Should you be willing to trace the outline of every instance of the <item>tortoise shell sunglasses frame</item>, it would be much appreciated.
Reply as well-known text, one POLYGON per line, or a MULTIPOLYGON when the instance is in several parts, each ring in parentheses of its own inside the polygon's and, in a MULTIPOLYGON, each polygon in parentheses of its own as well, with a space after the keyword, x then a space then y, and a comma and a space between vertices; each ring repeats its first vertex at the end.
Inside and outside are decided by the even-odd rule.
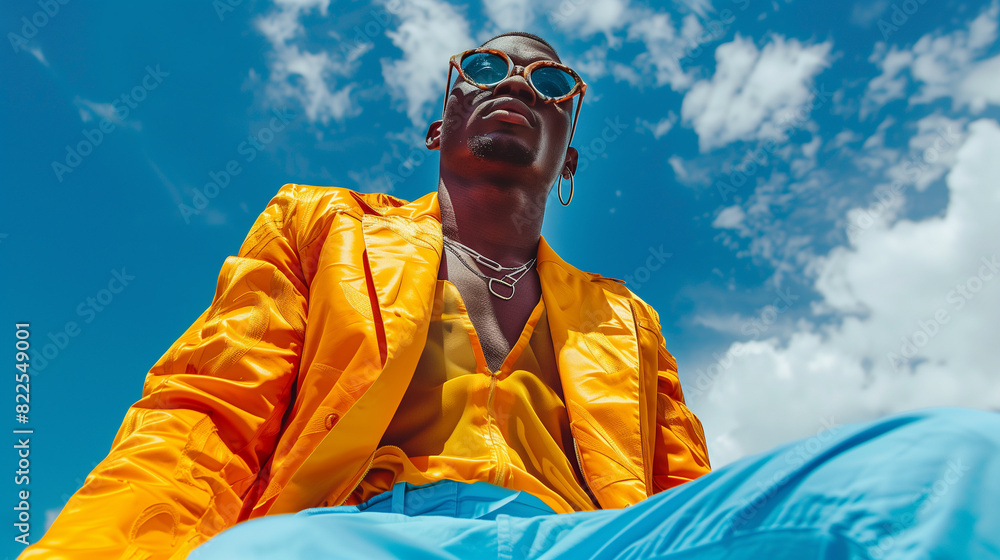
POLYGON ((579 94, 572 125, 569 145, 572 142, 580 110, 587 86, 580 76, 572 69, 562 64, 549 60, 540 60, 529 64, 523 68, 521 72, 515 72, 517 67, 507 53, 499 50, 480 47, 457 54, 450 58, 444 105, 442 111, 442 117, 447 104, 451 86, 452 69, 457 70, 460 77, 467 83, 483 90, 489 90, 513 75, 518 74, 522 75, 539 98, 545 103, 559 103, 579 94), (462 68, 461 62, 468 56, 477 53, 491 53, 499 56, 507 62, 508 68, 506 76, 493 84, 484 84, 477 82, 466 75, 462 68), (574 86, 564 95, 557 97, 552 97, 540 92, 531 79, 532 72, 538 68, 552 67, 567 73, 575 80, 574 86))

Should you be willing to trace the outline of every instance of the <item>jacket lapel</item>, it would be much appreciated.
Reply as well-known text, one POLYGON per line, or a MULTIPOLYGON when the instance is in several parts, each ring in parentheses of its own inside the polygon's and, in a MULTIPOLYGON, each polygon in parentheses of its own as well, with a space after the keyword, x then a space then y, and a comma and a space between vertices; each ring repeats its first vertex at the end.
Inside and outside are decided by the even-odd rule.
POLYGON ((332 497, 332 503, 340 503, 352 489, 355 477, 362 471, 371 454, 371 441, 380 441, 393 415, 387 411, 396 411, 410 382, 425 344, 442 250, 442 242, 436 193, 431 193, 407 205, 390 208, 382 214, 362 214, 362 225, 365 244, 365 271, 377 302, 377 309, 373 309, 382 363, 381 371, 360 398, 342 417, 298 468, 267 510, 268 514, 290 513, 315 506, 325 498, 332 497))
POLYGON ((647 496, 645 471, 648 464, 648 450, 644 448, 642 433, 647 430, 641 410, 648 388, 641 385, 639 348, 634 316, 626 288, 593 280, 598 277, 581 272, 561 259, 542 238, 539 245, 538 264, 543 299, 548 319, 572 432, 577 443, 584 474, 591 489, 603 508, 623 507, 647 496))
POLYGON ((366 270, 377 297, 384 341, 384 350, 389 354, 382 357, 386 365, 413 345, 423 349, 423 339, 415 340, 414 336, 421 327, 425 334, 434 298, 435 288, 443 250, 441 227, 434 214, 420 214, 417 208, 407 208, 414 205, 424 206, 429 202, 433 202, 433 209, 437 211, 436 192, 406 206, 389 211, 385 215, 363 214, 363 228, 366 250, 366 270), (406 215, 414 212, 419 214, 415 217, 406 215))

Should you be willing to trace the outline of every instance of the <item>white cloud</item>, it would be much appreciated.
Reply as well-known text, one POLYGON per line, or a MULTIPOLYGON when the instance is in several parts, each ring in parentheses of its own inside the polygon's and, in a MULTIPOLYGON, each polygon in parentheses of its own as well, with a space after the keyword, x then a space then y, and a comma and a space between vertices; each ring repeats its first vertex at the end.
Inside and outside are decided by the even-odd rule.
POLYGON ((257 28, 274 46, 281 46, 303 34, 304 28, 299 19, 303 11, 307 12, 314 7, 321 10, 322 15, 326 15, 328 1, 318 6, 298 6, 286 5, 280 2, 275 2, 279 9, 265 16, 260 17, 256 21, 257 28))
POLYGON ((147 154, 146 158, 154 173, 168 191, 174 204, 179 207, 186 202, 177 187, 166 175, 156 163, 147 154))
POLYGON ((889 0, 869 0, 855 3, 852 9, 850 19, 851 23, 860 27, 868 27, 878 19, 889 5, 889 0))
POLYGON ((678 181, 686 184, 690 182, 691 176, 686 167, 682 158, 676 155, 673 155, 668 158, 668 163, 671 167, 678 181))
POLYGON ((630 66, 619 63, 612 63, 611 67, 611 72, 616 81, 624 81, 635 87, 641 87, 642 83, 642 77, 640 73, 630 66))
POLYGON ((640 119, 639 124, 644 128, 652 132, 654 138, 658 139, 665 135, 671 130, 678 120, 678 116, 672 111, 670 111, 667 116, 656 122, 640 119))
POLYGON ((710 313, 696 316, 691 320, 694 324, 706 327, 720 333, 724 333, 738 336, 742 334, 742 329, 747 323, 747 319, 738 314, 720 315, 710 313))
POLYGON ((694 72, 685 70, 685 66, 694 65, 702 54, 704 43, 720 40, 728 31, 730 21, 715 20, 708 30, 703 24, 713 10, 710 0, 682 0, 680 12, 687 14, 678 18, 676 9, 659 11, 644 5, 633 5, 627 0, 547 0, 544 5, 549 9, 550 19, 559 29, 571 37, 588 39, 597 34, 603 34, 606 44, 593 46, 581 59, 594 79, 610 74, 617 81, 624 81, 637 88, 668 86, 675 91, 682 92, 690 88, 694 80, 694 72), (618 49, 623 42, 640 44, 639 53, 630 62, 608 61, 607 51, 618 49))
POLYGON ((331 0, 274 0, 275 5, 287 10, 307 11, 315 8, 319 9, 322 15, 326 16, 330 1, 331 0))
POLYGON ((117 124, 121 124, 121 120, 117 116, 113 104, 109 103, 99 103, 77 97, 73 101, 77 106, 80 117, 83 122, 89 122, 95 119, 95 117, 106 119, 117 124))
POLYGON ((642 5, 632 5, 626 0, 602 0, 582 2, 574 0, 552 1, 551 20, 567 35, 585 39, 599 33, 604 35, 607 46, 592 47, 591 51, 602 50, 600 57, 593 51, 584 61, 591 63, 595 78, 610 73, 615 79, 639 88, 668 86, 675 91, 686 91, 693 82, 693 74, 684 70, 684 65, 690 63, 700 55, 702 43, 719 39, 725 28, 716 29, 707 34, 701 22, 712 8, 709 0, 683 0, 687 11, 692 12, 677 20, 670 11, 658 11, 642 5), (606 50, 617 49, 623 41, 641 44, 640 52, 629 63, 617 62, 607 63, 606 50))
POLYGON ((216 208, 209 208, 202 213, 202 219, 204 219, 205 223, 209 225, 225 225, 227 222, 227 215, 216 208))
POLYGON ((834 149, 832 150, 840 149, 849 144, 860 140, 860 135, 851 130, 845 129, 837 134, 827 146, 827 149, 834 149))
POLYGON ((331 51, 308 52, 297 43, 305 39, 305 28, 300 18, 316 9, 323 17, 327 15, 329 0, 276 0, 277 10, 259 17, 255 22, 257 28, 267 39, 274 51, 269 54, 269 66, 270 74, 267 89, 268 96, 280 103, 293 101, 302 106, 309 121, 327 123, 330 119, 341 120, 360 111, 350 98, 352 84, 337 87, 337 79, 349 77, 357 67, 357 61, 371 46, 362 45, 346 53, 335 53, 331 51))
MULTIPOLYGON (((82 122, 91 122, 99 119, 108 121, 118 126, 131 128, 137 130, 141 130, 141 123, 134 120, 127 122, 122 120, 113 103, 100 103, 85 99, 78 96, 74 99, 74 104, 76 105, 82 122)), ((119 106, 123 108, 128 108, 119 101, 119 106)))
POLYGON ((723 209, 712 223, 712 227, 720 229, 741 229, 746 216, 741 206, 733 205, 723 209))
POLYGON ((968 47, 977 50, 991 46, 997 40, 998 20, 1000 16, 1000 3, 995 0, 991 4, 989 8, 985 9, 969 26, 968 47))
POLYGON ((63 509, 61 508, 57 509, 54 508, 50 509, 45 509, 45 532, 49 529, 63 509))
POLYGON ((711 0, 680 0, 684 5, 703 20, 708 19, 709 13, 713 11, 712 3, 711 0))
POLYGON ((47 67, 50 66, 42 51, 40 47, 29 47, 28 50, 40 63, 47 67))
POLYGON ((487 15, 499 32, 525 30, 534 18, 534 3, 529 0, 487 0, 483 2, 483 7, 487 15))
POLYGON ((678 179, 685 182, 689 175, 684 165, 682 158, 676 155, 672 155, 668 160, 668 162, 678 179))
POLYGON ((802 145, 801 147, 803 154, 806 158, 813 159, 818 151, 822 143, 822 138, 818 135, 814 135, 811 140, 807 143, 802 145))
POLYGON ((603 33, 609 42, 613 42, 613 33, 625 23, 628 12, 628 0, 571 0, 567 1, 553 2, 555 9, 549 14, 553 23, 564 32, 582 38, 587 38, 598 33, 603 33))
POLYGON ((939 179, 953 166, 957 151, 964 139, 964 131, 965 120, 952 119, 939 114, 933 114, 916 121, 916 132, 908 142, 909 154, 900 158, 886 170, 886 177, 905 186, 913 185, 917 191, 925 191, 930 184, 939 179))
POLYGON ((968 73, 959 84, 957 99, 961 104, 968 104, 972 112, 979 113, 983 111, 987 105, 1000 105, 1000 55, 981 62, 970 69, 968 73))
POLYGON ((712 184, 712 178, 717 169, 706 165, 702 165, 695 161, 687 161, 677 155, 673 155, 666 159, 672 170, 677 181, 686 186, 706 186, 712 184))
POLYGON ((860 114, 861 119, 865 119, 870 113, 892 100, 901 98, 905 95, 907 84, 907 78, 903 73, 913 62, 914 57, 911 51, 898 49, 895 45, 887 52, 885 43, 879 43, 869 58, 870 62, 879 63, 882 70, 881 74, 869 82, 866 94, 862 102, 860 114))
POLYGON ((402 102, 411 121, 418 126, 427 125, 428 109, 435 112, 444 101, 448 59, 453 55, 469 48, 475 43, 469 33, 469 26, 463 16, 452 5, 440 0, 407 0, 395 13, 400 20, 398 29, 386 32, 394 45, 401 49, 403 58, 390 61, 383 61, 383 76, 393 98, 402 102))
POLYGON ((814 134, 809 142, 797 146, 801 150, 802 157, 796 157, 790 162, 791 174, 795 179, 802 179, 806 174, 814 169, 817 163, 816 155, 822 144, 822 139, 819 134, 814 134))
POLYGON ((714 465, 720 466, 746 454, 766 450, 777 444, 814 434, 824 426, 877 418, 895 412, 931 406, 959 406, 1000 409, 1000 386, 995 382, 1000 349, 996 342, 996 310, 1000 308, 1000 222, 994 218, 1000 213, 1000 159, 995 156, 1000 140, 1000 123, 983 119, 968 126, 968 135, 955 156, 946 179, 949 195, 945 214, 918 221, 877 221, 849 247, 838 247, 813 263, 817 273, 814 287, 822 300, 816 309, 833 315, 801 323, 796 332, 780 341, 776 338, 732 345, 726 355, 713 364, 686 374, 686 392, 707 430, 714 465))
MULTIPOLYGON (((659 87, 668 85, 676 91, 682 91, 688 88, 693 81, 693 77, 682 69, 681 62, 697 43, 692 43, 684 33, 684 27, 679 31, 675 26, 669 13, 657 13, 644 8, 635 10, 630 15, 631 22, 628 27, 627 36, 628 41, 642 41, 645 50, 635 58, 631 65, 641 73, 652 76, 654 86, 659 87)), ((701 29, 696 16, 690 15, 683 20, 682 26, 688 26, 688 34, 696 34, 701 29)))
POLYGON ((717 67, 713 79, 697 81, 686 94, 682 103, 681 115, 685 124, 691 124, 699 137, 699 145, 702 153, 735 141, 763 138, 783 138, 785 129, 798 119, 796 126, 802 126, 808 117, 807 107, 814 95, 811 89, 812 80, 827 64, 827 57, 832 46, 829 42, 810 46, 804 45, 793 39, 787 40, 780 36, 772 36, 763 50, 758 50, 752 41, 737 35, 733 41, 719 46, 716 52, 717 67))
POLYGON ((599 45, 595 45, 582 53, 581 55, 575 56, 571 53, 561 56, 561 60, 580 74, 584 81, 590 83, 608 74, 609 72, 607 57, 608 50, 605 46, 599 45))
POLYGON ((994 0, 990 6, 982 11, 968 26, 962 26, 949 33, 934 32, 924 35, 911 47, 888 47, 882 42, 878 42, 869 60, 880 67, 882 73, 869 83, 862 104, 862 118, 894 99, 907 97, 910 106, 929 103, 940 98, 951 98, 957 107, 968 105, 973 112, 982 112, 988 104, 1000 104, 1000 56, 981 60, 991 46, 996 42, 1000 2, 994 0), (917 86, 917 91, 907 96, 907 91, 911 83, 917 86))

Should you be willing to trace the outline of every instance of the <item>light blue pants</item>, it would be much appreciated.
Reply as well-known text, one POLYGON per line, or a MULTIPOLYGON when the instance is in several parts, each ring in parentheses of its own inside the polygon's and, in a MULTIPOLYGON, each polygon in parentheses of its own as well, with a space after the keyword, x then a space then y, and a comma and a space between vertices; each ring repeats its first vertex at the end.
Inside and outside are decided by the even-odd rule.
POLYGON ((238 524, 205 543, 190 555, 189 560, 408 559, 522 559, 587 558, 696 560, 735 559, 773 560, 852 559, 1000 559, 1000 414, 959 409, 937 409, 904 414, 874 422, 833 428, 816 436, 741 460, 693 481, 624 509, 555 514, 536 497, 483 483, 470 484, 446 481, 423 486, 400 485, 360 506, 316 508, 293 514, 265 517, 238 524))

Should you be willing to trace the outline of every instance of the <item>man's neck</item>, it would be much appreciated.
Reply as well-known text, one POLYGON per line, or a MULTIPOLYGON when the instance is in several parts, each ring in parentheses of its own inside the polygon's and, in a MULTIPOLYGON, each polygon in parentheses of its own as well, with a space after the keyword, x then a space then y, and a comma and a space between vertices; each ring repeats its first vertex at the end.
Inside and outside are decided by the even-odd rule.
POLYGON ((446 177, 443 173, 439 181, 438 196, 443 233, 445 237, 458 241, 504 266, 518 266, 536 256, 545 207, 545 197, 537 192, 515 186, 499 186, 487 183, 475 184, 446 177))

